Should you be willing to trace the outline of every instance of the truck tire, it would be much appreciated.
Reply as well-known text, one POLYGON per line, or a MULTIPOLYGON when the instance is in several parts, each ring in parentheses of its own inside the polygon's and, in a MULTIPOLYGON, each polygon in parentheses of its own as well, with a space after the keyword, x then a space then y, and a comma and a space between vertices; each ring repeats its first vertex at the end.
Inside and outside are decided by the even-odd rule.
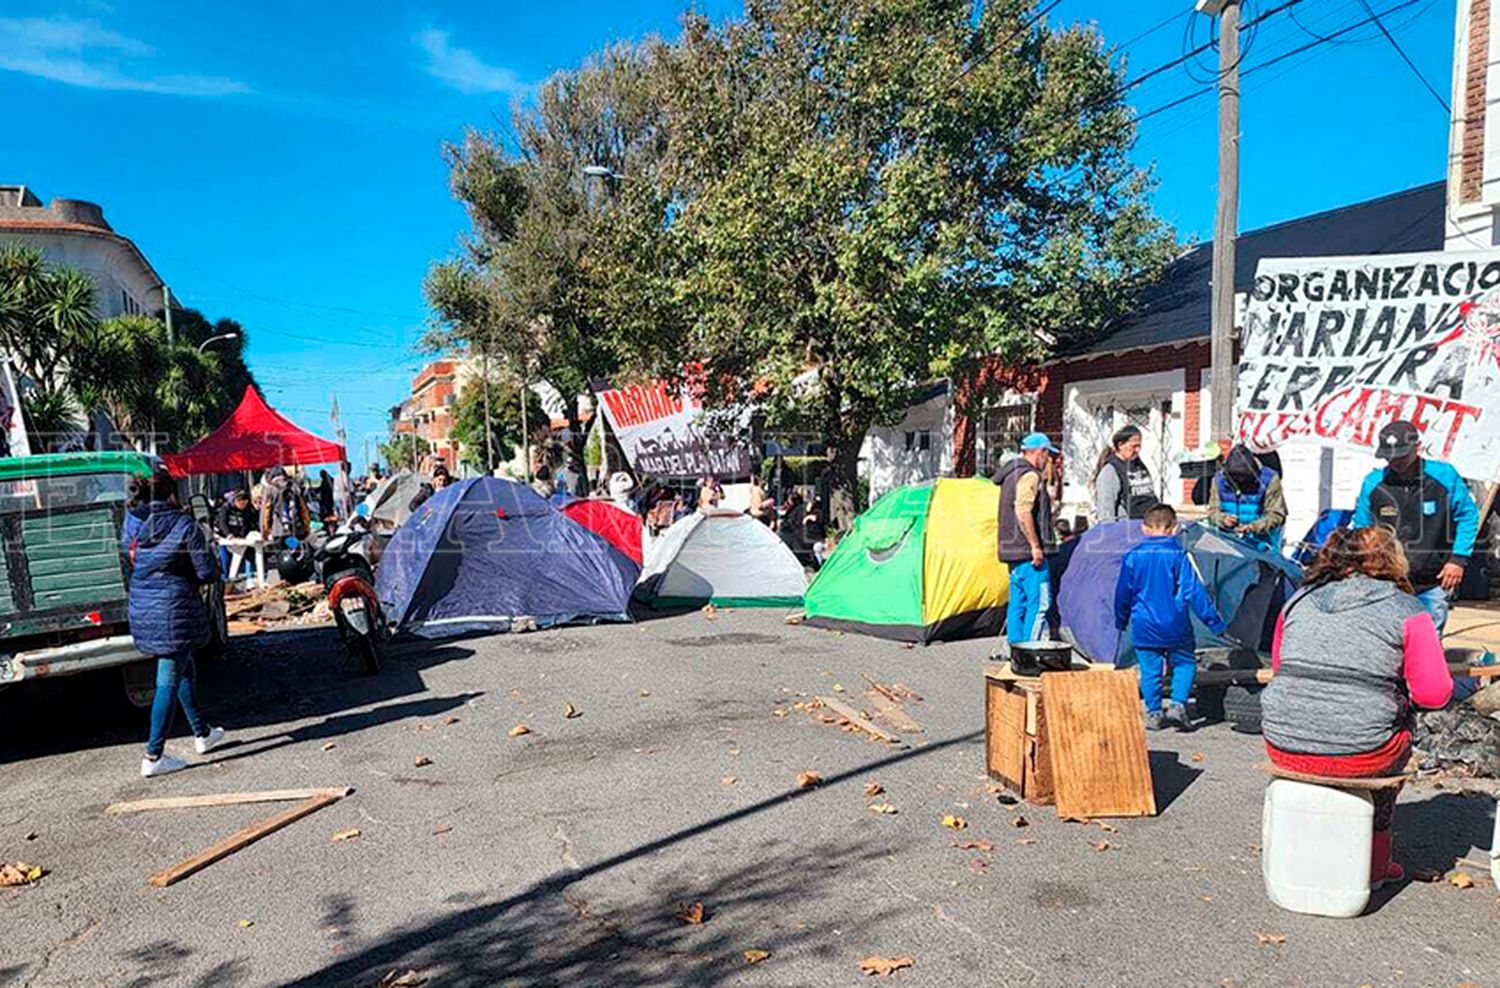
POLYGON ((1225 688, 1223 703, 1225 717, 1235 732, 1249 734, 1260 734, 1262 730, 1261 697, 1262 686, 1248 686, 1235 684, 1225 688))

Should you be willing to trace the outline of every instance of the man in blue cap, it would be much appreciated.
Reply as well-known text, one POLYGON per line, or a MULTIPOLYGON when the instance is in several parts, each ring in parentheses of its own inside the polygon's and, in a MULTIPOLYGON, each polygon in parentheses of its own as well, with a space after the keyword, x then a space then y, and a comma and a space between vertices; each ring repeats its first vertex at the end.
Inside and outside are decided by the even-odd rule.
POLYGON ((1007 607, 1007 639, 1011 644, 1040 639, 1046 635, 1046 616, 1051 605, 1051 583, 1048 557, 1057 550, 1051 500, 1042 473, 1049 457, 1059 452, 1045 434, 1037 432, 1025 436, 1020 443, 1020 456, 1005 463, 997 471, 993 480, 1001 488, 998 512, 998 558, 1007 564, 1010 574, 1009 600, 1007 607))

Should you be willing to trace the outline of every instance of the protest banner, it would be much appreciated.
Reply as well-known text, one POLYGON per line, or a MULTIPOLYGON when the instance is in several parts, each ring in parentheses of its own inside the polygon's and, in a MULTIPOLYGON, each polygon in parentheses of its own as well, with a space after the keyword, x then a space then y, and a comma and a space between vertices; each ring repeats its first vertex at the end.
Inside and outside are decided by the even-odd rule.
POLYGON ((722 478, 742 478, 751 473, 750 452, 744 443, 707 435, 704 425, 702 405, 683 384, 654 379, 639 385, 613 388, 607 381, 593 382, 604 416, 632 467, 639 472, 662 478, 685 478, 709 475, 722 478))
POLYGON ((1500 250, 1324 258, 1262 259, 1246 304, 1238 378, 1236 416, 1238 436, 1258 452, 1306 443, 1370 453, 1382 426, 1394 420, 1411 420, 1422 433, 1426 457, 1451 463, 1464 477, 1490 481, 1500 478, 1500 250))

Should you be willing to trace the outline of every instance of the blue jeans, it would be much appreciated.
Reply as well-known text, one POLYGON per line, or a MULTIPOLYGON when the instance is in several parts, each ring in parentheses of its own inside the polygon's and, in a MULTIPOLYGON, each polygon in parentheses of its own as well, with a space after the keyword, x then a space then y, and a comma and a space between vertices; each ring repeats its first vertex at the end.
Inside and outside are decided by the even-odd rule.
POLYGON ((195 738, 208 736, 209 728, 197 709, 195 690, 196 673, 191 650, 158 657, 156 688, 152 706, 150 735, 146 747, 146 755, 153 759, 161 757, 167 735, 171 730, 176 707, 180 704, 195 738))
POLYGON ((1044 637, 1045 619, 1051 604, 1051 585, 1049 561, 1045 559, 1039 568, 1028 561, 1009 564, 1010 582, 1007 609, 1007 641, 1014 643, 1036 640, 1044 637))
POLYGON ((1451 604, 1449 593, 1441 587, 1434 587, 1417 595, 1418 599, 1431 617, 1440 637, 1443 631, 1449 612, 1451 604))
POLYGON ((1170 666, 1171 670, 1170 698, 1173 703, 1185 705, 1190 695, 1196 672, 1196 660, 1193 650, 1184 648, 1168 649, 1153 649, 1136 646, 1142 697, 1148 711, 1159 713, 1162 709, 1162 684, 1165 667, 1170 666))

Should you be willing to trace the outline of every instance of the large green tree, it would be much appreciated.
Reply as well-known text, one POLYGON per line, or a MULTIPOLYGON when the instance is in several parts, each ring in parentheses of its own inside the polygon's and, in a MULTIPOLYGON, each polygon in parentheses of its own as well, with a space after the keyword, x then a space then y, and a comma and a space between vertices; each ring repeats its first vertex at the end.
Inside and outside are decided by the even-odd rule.
POLYGON ((717 24, 690 12, 679 40, 608 50, 576 72, 556 76, 516 118, 513 147, 472 134, 452 155, 454 189, 469 207, 475 230, 453 282, 477 287, 482 325, 546 367, 593 367, 630 374, 691 374, 716 405, 755 401, 775 428, 806 431, 835 450, 834 487, 852 493, 858 446, 870 425, 900 417, 920 383, 936 374, 968 375, 989 356, 1025 362, 1102 332, 1170 257, 1175 242, 1148 208, 1149 176, 1128 161, 1135 126, 1122 92, 1122 69, 1092 27, 1050 25, 1028 0, 749 0, 744 17, 717 24), (603 165, 614 176, 591 184, 583 169, 603 165))

